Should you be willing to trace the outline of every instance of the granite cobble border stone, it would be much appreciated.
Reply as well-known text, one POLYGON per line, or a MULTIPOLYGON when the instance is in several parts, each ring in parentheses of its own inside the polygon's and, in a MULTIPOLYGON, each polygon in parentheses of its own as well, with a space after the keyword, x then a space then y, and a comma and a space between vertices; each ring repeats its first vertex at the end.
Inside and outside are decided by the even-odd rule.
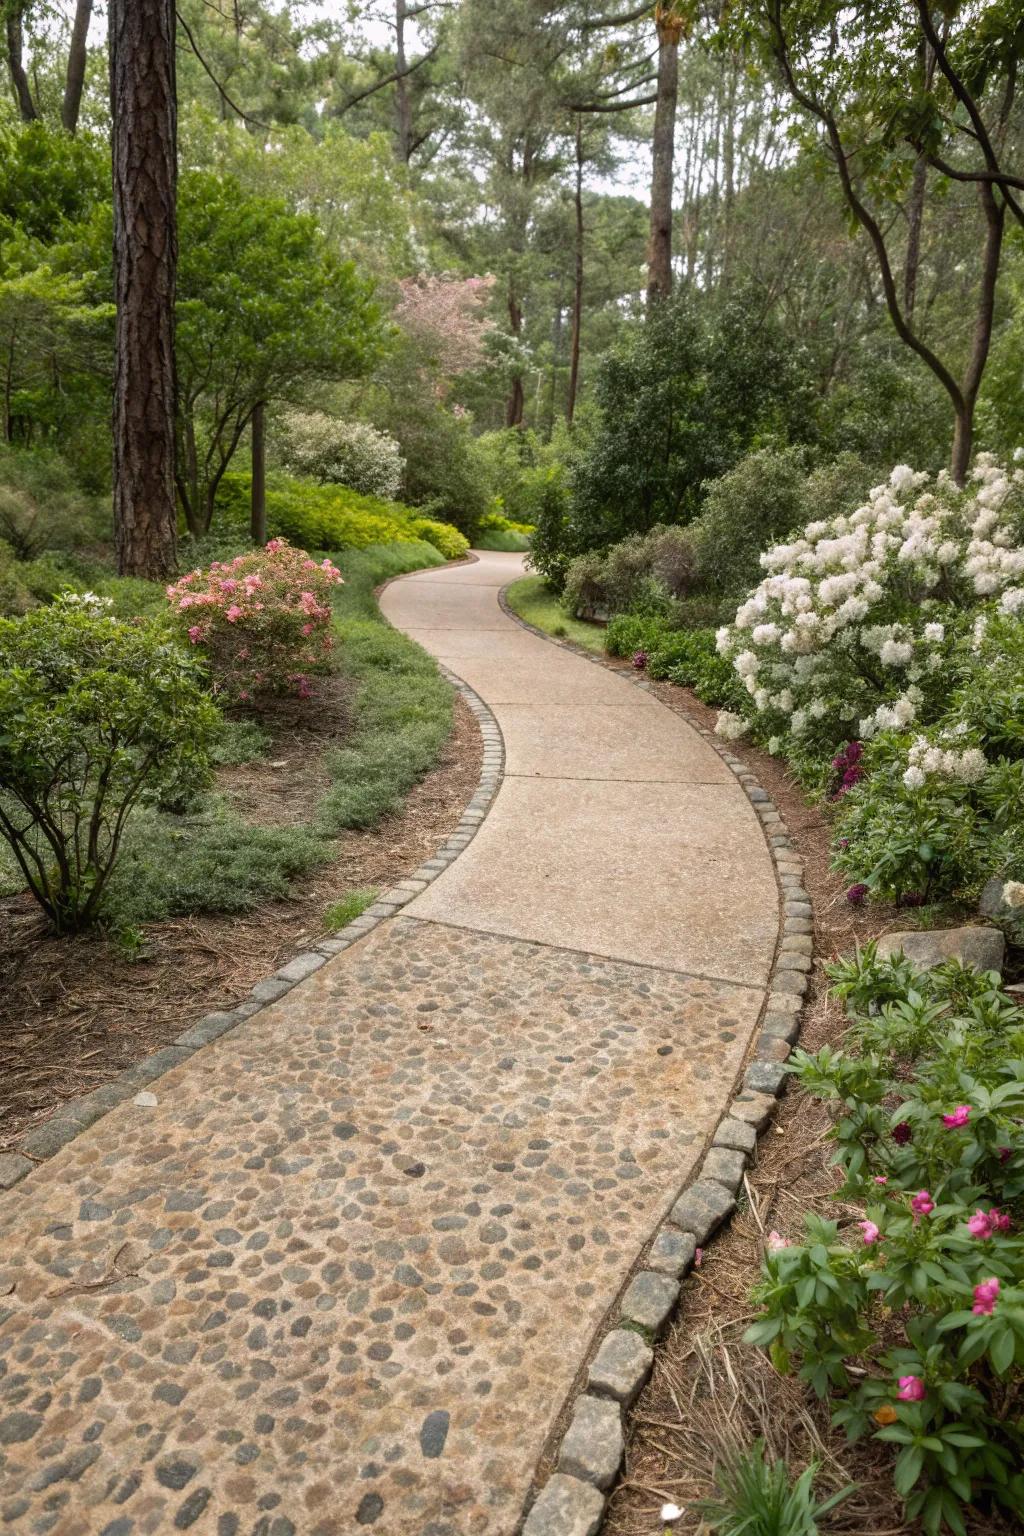
POLYGON ((201 1017, 167 1046, 136 1063, 90 1094, 66 1101, 50 1119, 23 1136, 15 1150, 0 1154, 0 1191, 13 1187, 40 1163, 55 1155, 110 1110, 134 1099, 138 1092, 200 1050, 281 998, 334 957, 346 950, 400 910, 444 871, 472 841, 490 808, 504 773, 505 749, 502 733, 491 710, 472 688, 439 662, 438 671, 462 697, 477 721, 484 747, 479 785, 453 832, 432 857, 389 890, 337 934, 319 941, 311 950, 300 953, 271 976, 257 983, 242 1004, 201 1017))
MULTIPOLYGON (((621 1299, 621 1320, 628 1325, 606 1332, 589 1367, 588 1381, 593 1391, 603 1379, 608 1350, 614 1360, 625 1347, 618 1340, 632 1322, 655 1336, 676 1305, 673 1297, 663 1314, 636 1298, 647 1297, 654 1281, 666 1282, 678 1292, 679 1279, 691 1268, 696 1250, 732 1215, 748 1158, 755 1153, 757 1136, 768 1124, 788 1078, 786 1063, 799 1034, 801 1013, 813 965, 813 908, 804 883, 805 862, 796 854, 788 826, 752 770, 684 709, 679 712, 714 749, 736 777, 756 815, 774 864, 779 898, 779 943, 768 984, 766 1003, 743 1077, 692 1180, 677 1198, 668 1221, 657 1234, 647 1254, 648 1268, 637 1273, 621 1299)), ((596 1489, 560 1461, 559 1469, 540 1492, 522 1530, 522 1536, 568 1536, 576 1531, 566 1498, 591 1496, 596 1489), (569 1496, 564 1485, 575 1480, 583 1494, 569 1496)), ((615 666, 607 659, 547 634, 514 614, 502 590, 498 599, 504 612, 525 629, 613 671, 627 681, 649 692, 648 680, 615 666)), ((609 1461, 615 1453, 615 1430, 603 1452, 609 1461)))

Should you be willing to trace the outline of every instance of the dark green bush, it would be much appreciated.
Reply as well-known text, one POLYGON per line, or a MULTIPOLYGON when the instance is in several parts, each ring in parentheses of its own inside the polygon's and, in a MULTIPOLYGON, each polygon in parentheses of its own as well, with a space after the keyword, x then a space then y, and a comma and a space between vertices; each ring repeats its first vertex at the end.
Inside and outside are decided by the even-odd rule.
POLYGON ((202 687, 196 665, 159 627, 119 622, 100 604, 66 599, 17 619, 0 621, 0 831, 10 844, 30 891, 60 933, 81 928, 96 919, 129 816, 140 802, 194 788, 209 776, 208 750, 219 716, 202 687))
POLYGON ((687 595, 695 579, 696 563, 692 537, 686 529, 657 526, 644 535, 631 535, 601 554, 593 552, 577 556, 568 567, 564 590, 565 602, 569 611, 581 617, 606 617, 629 611, 672 619, 676 602, 687 595))

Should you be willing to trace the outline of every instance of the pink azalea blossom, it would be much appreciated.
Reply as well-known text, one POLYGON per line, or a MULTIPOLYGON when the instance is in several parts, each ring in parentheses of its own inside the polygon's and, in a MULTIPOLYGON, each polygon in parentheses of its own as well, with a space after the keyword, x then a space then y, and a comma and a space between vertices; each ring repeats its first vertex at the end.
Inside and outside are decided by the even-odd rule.
POLYGON ((243 610, 237 605, 233 604, 227 610, 225 614, 226 620, 230 623, 234 623, 243 616, 243 610))
POLYGON ((943 1124, 948 1128, 955 1129, 964 1127, 968 1124, 971 1113, 971 1105, 958 1105, 952 1113, 942 1115, 943 1124))
POLYGON ((911 1208, 914 1214, 915 1224, 921 1217, 930 1215, 935 1207, 934 1203, 928 1190, 921 1190, 911 1199, 911 1208))
POLYGON ((919 1402, 924 1400, 926 1396, 926 1389, 922 1379, 914 1375, 908 1375, 899 1378, 899 1388, 897 1395, 899 1400, 907 1402, 919 1402))
POLYGON ((188 633, 189 640, 193 645, 199 643, 203 637, 203 631, 200 626, 194 625, 189 628, 188 633))
POLYGON ((283 541, 278 538, 272 538, 265 547, 268 553, 278 553, 283 547, 283 541))
POLYGON ((877 1243, 882 1240, 882 1235, 878 1226, 870 1220, 863 1220, 857 1224, 862 1231, 864 1244, 869 1246, 877 1243))
POLYGON ((888 1176, 875 1176, 873 1182, 877 1185, 884 1186, 888 1184, 888 1176))
POLYGON ((973 1292, 974 1302, 972 1312, 976 1315, 992 1315, 1000 1292, 1000 1283, 998 1279, 993 1277, 976 1285, 973 1292))

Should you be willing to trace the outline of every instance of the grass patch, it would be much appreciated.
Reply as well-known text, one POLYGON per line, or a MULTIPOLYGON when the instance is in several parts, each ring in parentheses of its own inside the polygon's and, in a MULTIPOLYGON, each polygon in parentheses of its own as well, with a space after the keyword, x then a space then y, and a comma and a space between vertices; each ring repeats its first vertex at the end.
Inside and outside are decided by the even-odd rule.
POLYGON ((374 587, 394 574, 443 563, 432 549, 433 560, 425 557, 426 545, 385 545, 337 556, 347 584, 337 590, 335 623, 343 669, 359 683, 353 711, 353 733, 346 747, 328 755, 327 765, 333 783, 318 808, 317 831, 331 836, 346 828, 367 828, 398 808, 408 791, 435 763, 452 729, 454 696, 451 687, 440 677, 435 663, 420 647, 387 625, 374 599, 374 587))
POLYGON ((603 652, 605 648, 605 630, 603 626, 574 618, 567 614, 556 594, 550 589, 541 575, 529 575, 511 584, 505 594, 508 605, 523 620, 547 633, 560 638, 566 638, 593 651, 603 652))
POLYGON ((269 732, 256 721, 243 719, 231 720, 224 718, 211 749, 211 759, 217 766, 239 766, 251 763, 267 756, 272 738, 269 732))
POLYGON ((374 889, 352 891, 339 901, 328 906, 324 913, 324 924, 329 933, 336 933, 360 916, 376 899, 378 892, 374 889))
POLYGON ((287 897, 291 882, 331 857, 330 843, 307 828, 266 828, 248 823, 215 797, 209 797, 197 811, 180 817, 146 809, 132 818, 103 903, 103 920, 115 929, 131 928, 143 923, 205 912, 238 913, 249 912, 265 901, 287 897))
POLYGON ((482 529, 473 540, 473 547, 482 551, 519 553, 528 551, 531 546, 529 537, 514 530, 482 529))

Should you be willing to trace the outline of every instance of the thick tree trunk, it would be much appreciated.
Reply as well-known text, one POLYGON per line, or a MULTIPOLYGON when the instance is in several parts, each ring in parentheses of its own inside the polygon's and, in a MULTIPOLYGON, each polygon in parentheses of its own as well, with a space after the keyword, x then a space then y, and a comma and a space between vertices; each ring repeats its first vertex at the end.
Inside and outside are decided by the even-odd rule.
POLYGON ((405 29, 408 12, 406 0, 395 0, 396 26, 396 69, 398 76, 395 83, 396 140, 398 159, 404 164, 409 164, 412 155, 413 135, 412 110, 405 43, 405 29))
POLYGON ((115 296, 117 308, 114 402, 114 521, 119 573, 159 579, 175 571, 176 513, 174 486, 174 310, 177 255, 176 180, 175 13, 173 0, 110 0, 109 13, 111 68, 115 296))
POLYGON ((582 134, 582 119, 578 116, 576 136, 575 223, 575 261, 573 315, 572 319, 570 372, 566 416, 569 426, 573 423, 578 393, 581 345, 582 308, 585 270, 584 259, 583 171, 584 160, 582 134))
POLYGON ((265 405, 261 402, 254 407, 251 422, 251 538, 254 545, 263 546, 267 543, 265 405))
POLYGON ((658 40, 658 78, 654 130, 647 297, 649 304, 670 296, 672 285, 673 166, 675 129, 678 97, 679 47, 684 21, 671 1, 658 5, 655 12, 658 40))
POLYGON ((35 121, 39 115, 33 99, 29 82, 23 63, 23 45, 22 8, 19 0, 8 0, 5 23, 8 67, 21 118, 25 122, 35 121))
POLYGON ((70 44, 62 109, 62 124, 66 131, 73 135, 77 128, 84 85, 87 56, 87 42, 93 7, 93 0, 77 0, 70 44))

